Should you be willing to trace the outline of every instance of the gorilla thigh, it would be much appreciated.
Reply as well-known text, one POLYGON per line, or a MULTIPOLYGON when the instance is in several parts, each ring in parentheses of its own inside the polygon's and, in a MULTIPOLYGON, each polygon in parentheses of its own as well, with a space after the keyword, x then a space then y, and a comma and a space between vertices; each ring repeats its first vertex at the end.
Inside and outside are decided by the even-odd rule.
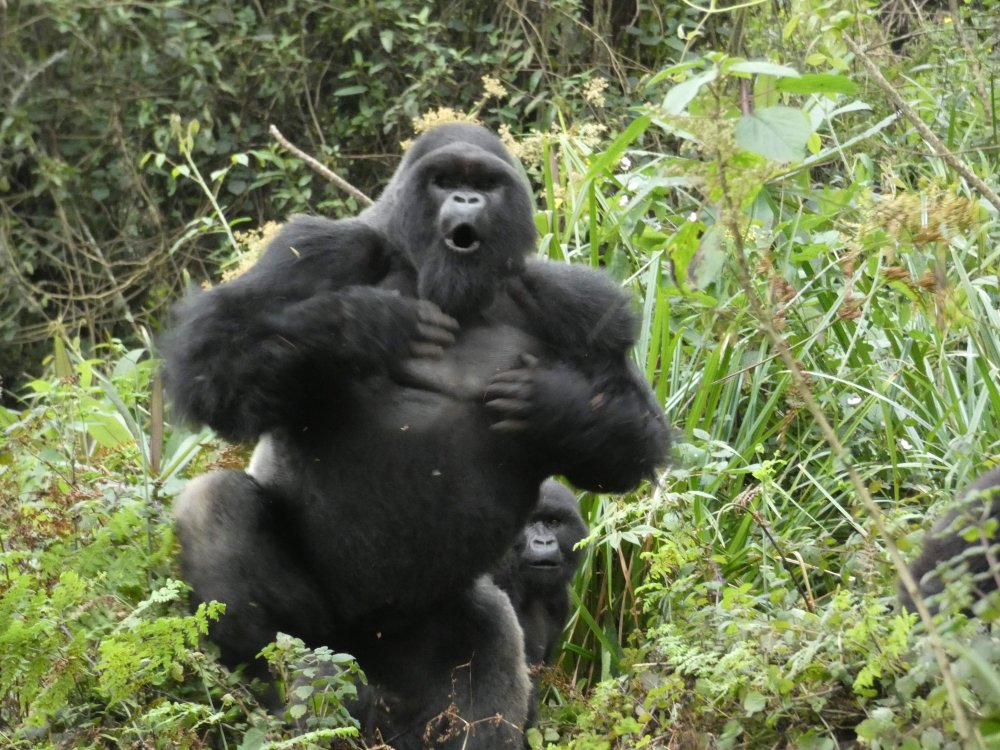
POLYGON ((245 663, 250 676, 267 679, 266 667, 247 646, 271 641, 277 631, 293 633, 310 645, 345 644, 344 632, 352 633, 349 647, 365 670, 369 683, 355 709, 366 741, 385 741, 398 750, 418 750, 430 745, 448 750, 467 748, 521 748, 531 692, 520 625, 509 598, 485 574, 450 600, 379 620, 372 628, 348 626, 330 610, 322 582, 315 579, 316 566, 303 558, 303 547, 296 542, 294 507, 260 486, 254 477, 242 471, 219 471, 193 479, 175 504, 175 519, 181 543, 181 570, 201 601, 227 601, 227 614, 211 626, 211 639, 219 645, 223 662, 232 667, 245 663))

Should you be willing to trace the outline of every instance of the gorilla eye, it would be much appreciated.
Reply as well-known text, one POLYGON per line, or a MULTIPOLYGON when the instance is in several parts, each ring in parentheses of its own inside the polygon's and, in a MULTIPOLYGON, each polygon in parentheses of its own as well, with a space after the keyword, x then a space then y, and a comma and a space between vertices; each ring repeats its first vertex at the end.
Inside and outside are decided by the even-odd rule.
POLYGON ((470 186, 475 190, 482 192, 489 192, 495 190, 499 185, 499 180, 492 175, 481 175, 474 179, 470 180, 470 186))
POLYGON ((548 528, 553 528, 559 526, 561 522, 558 518, 552 517, 543 519, 542 523, 548 528))
POLYGON ((452 190, 460 186, 460 182, 455 179, 453 175, 447 174, 437 174, 432 178, 431 182, 434 187, 446 190, 452 190))

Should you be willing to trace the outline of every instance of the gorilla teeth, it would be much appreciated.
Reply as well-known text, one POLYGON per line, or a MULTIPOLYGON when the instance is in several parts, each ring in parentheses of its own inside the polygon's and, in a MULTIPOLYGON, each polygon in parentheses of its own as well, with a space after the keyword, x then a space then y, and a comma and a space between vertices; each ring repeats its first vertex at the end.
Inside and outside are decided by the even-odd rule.
POLYGON ((471 225, 462 223, 455 227, 445 241, 446 245, 453 251, 461 253, 470 253, 476 251, 480 245, 478 236, 474 229, 471 225))

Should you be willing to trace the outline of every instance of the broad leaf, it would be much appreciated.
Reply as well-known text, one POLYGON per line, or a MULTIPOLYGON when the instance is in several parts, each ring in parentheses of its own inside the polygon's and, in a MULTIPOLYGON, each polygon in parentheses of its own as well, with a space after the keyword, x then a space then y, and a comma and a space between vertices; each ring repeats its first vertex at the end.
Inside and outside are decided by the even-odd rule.
POLYGON ((710 83, 718 78, 719 72, 718 68, 713 67, 688 79, 670 89, 663 100, 663 108, 668 114, 679 115, 696 96, 703 85, 710 83))
POLYGON ((728 68, 728 72, 739 73, 768 75, 780 78, 793 77, 798 77, 802 74, 792 68, 778 64, 765 61, 747 61, 734 64, 728 68))
POLYGON ((838 94, 853 95, 858 91, 858 85, 847 77, 835 74, 808 74, 793 78, 784 78, 776 83, 775 87, 780 91, 798 94, 838 94))
POLYGON ((736 126, 734 134, 737 142, 742 148, 774 161, 785 162, 800 160, 804 157, 807 143, 812 130, 809 120, 801 110, 783 106, 776 106, 756 111, 741 118, 736 126))

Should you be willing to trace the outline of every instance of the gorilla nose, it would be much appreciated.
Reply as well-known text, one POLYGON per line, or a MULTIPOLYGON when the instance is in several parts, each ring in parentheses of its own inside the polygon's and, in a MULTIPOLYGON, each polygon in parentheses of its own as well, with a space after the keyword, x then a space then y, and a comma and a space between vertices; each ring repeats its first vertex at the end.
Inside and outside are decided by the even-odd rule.
POLYGON ((482 203, 482 196, 474 192, 469 192, 457 191, 451 194, 450 199, 459 204, 466 204, 473 206, 482 203))
POLYGON ((535 538, 531 540, 531 549, 536 552, 548 552, 555 548, 556 544, 556 540, 552 538, 544 539, 535 538))
POLYGON ((475 252, 479 247, 481 239, 477 230, 477 224, 481 221, 481 217, 486 205, 482 195, 473 191, 454 191, 448 195, 440 209, 440 227, 446 246, 455 253, 467 254, 475 252))

